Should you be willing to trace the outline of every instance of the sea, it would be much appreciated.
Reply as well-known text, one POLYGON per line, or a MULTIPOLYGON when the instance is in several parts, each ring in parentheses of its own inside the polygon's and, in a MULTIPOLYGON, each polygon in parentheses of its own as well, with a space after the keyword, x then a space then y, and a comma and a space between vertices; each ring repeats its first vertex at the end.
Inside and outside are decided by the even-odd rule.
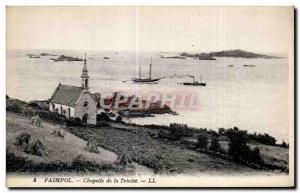
POLYGON ((214 60, 196 60, 192 58, 180 59, 166 57, 179 56, 177 52, 116 52, 65 50, 7 50, 6 79, 6 91, 8 96, 14 98, 26 101, 49 99, 59 83, 71 85, 80 86, 80 76, 83 65, 82 61, 70 61, 55 62, 50 59, 58 56, 42 56, 38 58, 29 58, 27 54, 38 54, 45 53, 83 58, 87 51, 87 63, 90 79, 90 89, 92 93, 97 92, 102 93, 122 91, 141 93, 145 92, 172 93, 195 93, 197 97, 197 109, 175 109, 178 115, 167 114, 157 115, 153 117, 133 118, 127 121, 139 124, 155 124, 168 125, 172 123, 182 123, 192 127, 212 129, 237 127, 252 133, 267 133, 275 137, 280 143, 282 139, 289 142, 289 121, 290 117, 289 106, 289 64, 288 57, 273 59, 252 59, 219 57, 214 60), (152 78, 165 77, 157 84, 142 84, 132 83, 131 79, 138 76, 140 65, 143 78, 148 76, 151 59, 152 57, 152 78), (194 76, 198 80, 206 81, 206 86, 185 86, 179 83, 193 81, 189 75, 194 76))

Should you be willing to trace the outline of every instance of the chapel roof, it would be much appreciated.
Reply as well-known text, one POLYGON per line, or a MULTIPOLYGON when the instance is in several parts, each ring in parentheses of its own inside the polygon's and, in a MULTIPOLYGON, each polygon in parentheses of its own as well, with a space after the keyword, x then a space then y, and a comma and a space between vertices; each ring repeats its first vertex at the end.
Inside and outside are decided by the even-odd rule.
POLYGON ((59 84, 55 91, 50 99, 51 102, 54 103, 70 106, 75 106, 83 91, 81 87, 59 84))

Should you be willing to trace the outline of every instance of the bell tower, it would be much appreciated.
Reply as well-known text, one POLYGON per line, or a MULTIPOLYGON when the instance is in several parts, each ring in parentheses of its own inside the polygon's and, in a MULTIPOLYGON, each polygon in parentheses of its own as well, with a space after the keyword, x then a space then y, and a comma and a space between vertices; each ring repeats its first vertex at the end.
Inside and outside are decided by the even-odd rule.
POLYGON ((89 92, 89 79, 87 66, 86 61, 86 54, 85 52, 84 65, 82 70, 81 79, 81 86, 83 90, 83 92, 89 92))

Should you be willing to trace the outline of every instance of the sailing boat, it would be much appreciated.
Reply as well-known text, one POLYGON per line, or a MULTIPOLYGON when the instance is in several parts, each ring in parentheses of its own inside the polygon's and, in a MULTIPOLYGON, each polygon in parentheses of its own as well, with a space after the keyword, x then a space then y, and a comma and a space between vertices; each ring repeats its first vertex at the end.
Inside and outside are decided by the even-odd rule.
POLYGON ((140 63, 139 72, 139 78, 133 78, 132 81, 136 83, 156 83, 161 79, 163 78, 158 78, 152 79, 152 58, 151 56, 151 61, 149 71, 149 78, 142 78, 141 75, 141 65, 140 63))

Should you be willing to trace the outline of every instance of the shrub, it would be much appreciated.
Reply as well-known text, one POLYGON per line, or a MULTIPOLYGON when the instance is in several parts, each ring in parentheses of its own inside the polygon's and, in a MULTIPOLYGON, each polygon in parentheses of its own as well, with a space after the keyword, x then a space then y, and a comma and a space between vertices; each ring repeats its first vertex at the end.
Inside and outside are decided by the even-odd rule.
POLYGON ((260 149, 256 147, 255 149, 254 147, 254 149, 250 151, 249 160, 250 161, 254 163, 261 164, 263 163, 263 160, 260 153, 260 149))
POLYGON ((64 134, 62 133, 61 128, 59 129, 54 129, 52 133, 52 135, 55 135, 53 136, 64 138, 64 134))
POLYGON ((82 169, 85 165, 86 161, 83 155, 79 154, 81 155, 76 156, 73 161, 72 163, 72 167, 73 166, 75 170, 80 170, 81 167, 82 169))
POLYGON ((118 156, 116 164, 117 163, 119 165, 126 167, 127 165, 132 164, 132 160, 130 156, 125 152, 123 153, 122 154, 118 156))
POLYGON ((208 130, 207 132, 209 135, 218 137, 219 136, 218 132, 217 132, 213 130, 208 130))
POLYGON ((218 137, 213 135, 212 137, 211 144, 210 143, 209 149, 213 151, 220 152, 221 151, 221 147, 220 146, 218 137))
POLYGON ((218 131, 219 136, 220 135, 224 135, 225 133, 225 129, 223 128, 219 128, 218 131))
POLYGON ((44 144, 41 140, 37 138, 33 138, 26 147, 24 151, 24 152, 32 155, 41 156, 47 156, 48 154, 46 150, 46 146, 44 144))
POLYGON ((250 163, 262 164, 264 163, 261 156, 260 151, 260 149, 256 147, 252 150, 248 144, 247 146, 248 136, 246 131, 238 130, 238 128, 235 128, 228 133, 229 141, 230 139, 229 145, 229 149, 228 153, 232 156, 234 160, 238 162, 247 161, 252 162, 250 163))
POLYGON ((12 172, 19 171, 23 168, 24 168, 27 162, 26 158, 18 156, 17 156, 7 148, 6 151, 6 171, 8 172, 12 172))
MULTIPOLYGON (((179 140, 183 137, 192 136, 193 134, 193 129, 189 128, 187 128, 189 127, 185 124, 169 123, 171 124, 168 126, 157 126, 158 127, 160 128, 158 135, 158 137, 163 138, 167 138, 168 140, 172 140, 174 141, 179 140)), ((157 127, 152 125, 151 126, 150 124, 149 128, 154 128, 157 127)))
POLYGON ((262 144, 268 145, 272 145, 272 146, 276 145, 276 139, 268 134, 264 133, 266 134, 259 134, 255 133, 251 135, 249 135, 250 139, 251 139, 258 142, 262 144))
POLYGON ((229 144, 229 148, 228 152, 230 156, 231 155, 235 161, 241 161, 241 159, 245 159, 248 160, 250 152, 250 148, 247 144, 248 139, 246 131, 239 130, 238 128, 236 128, 228 130, 226 135, 228 136, 230 141, 229 144))
POLYGON ((27 106, 28 107, 24 107, 23 112, 26 115, 33 116, 37 115, 41 118, 46 120, 50 120, 51 121, 60 123, 65 122, 65 116, 59 114, 55 112, 52 112, 44 110, 34 109, 33 107, 27 106))
POLYGON ((19 146, 28 145, 31 139, 31 135, 30 134, 26 132, 21 132, 23 133, 20 133, 17 135, 15 144, 19 146))
POLYGON ((76 126, 74 127, 78 126, 81 126, 82 124, 81 119, 77 118, 68 118, 70 119, 66 119, 66 126, 76 126))
POLYGON ((17 113, 21 113, 23 111, 24 107, 27 104, 24 102, 16 99, 12 99, 8 97, 7 99, 6 97, 6 110, 9 111, 17 113))
POLYGON ((36 115, 32 117, 31 120, 31 124, 36 125, 40 127, 41 127, 42 122, 40 117, 38 116, 40 115, 36 115))
POLYGON ((97 123, 99 119, 100 120, 104 120, 109 121, 110 119, 108 115, 106 114, 108 113, 102 112, 99 114, 97 114, 97 123))
POLYGON ((85 146, 84 150, 92 153, 96 153, 99 154, 100 152, 98 149, 98 147, 95 140, 90 140, 92 141, 88 141, 86 146, 85 146))
POLYGON ((169 127, 171 130, 172 128, 171 133, 173 136, 173 138, 178 140, 179 139, 182 137, 189 137, 193 136, 194 132, 193 129, 188 127, 187 124, 170 123, 169 126, 169 127))
POLYGON ((183 136, 183 132, 181 128, 171 127, 169 130, 169 139, 172 140, 181 140, 179 139, 183 136))
POLYGON ((22 112, 22 108, 19 106, 15 104, 16 105, 6 105, 6 110, 9 111, 17 113, 21 113, 22 112))
POLYGON ((208 144, 208 136, 207 132, 201 132, 197 137, 197 147, 201 148, 206 149, 208 144))

